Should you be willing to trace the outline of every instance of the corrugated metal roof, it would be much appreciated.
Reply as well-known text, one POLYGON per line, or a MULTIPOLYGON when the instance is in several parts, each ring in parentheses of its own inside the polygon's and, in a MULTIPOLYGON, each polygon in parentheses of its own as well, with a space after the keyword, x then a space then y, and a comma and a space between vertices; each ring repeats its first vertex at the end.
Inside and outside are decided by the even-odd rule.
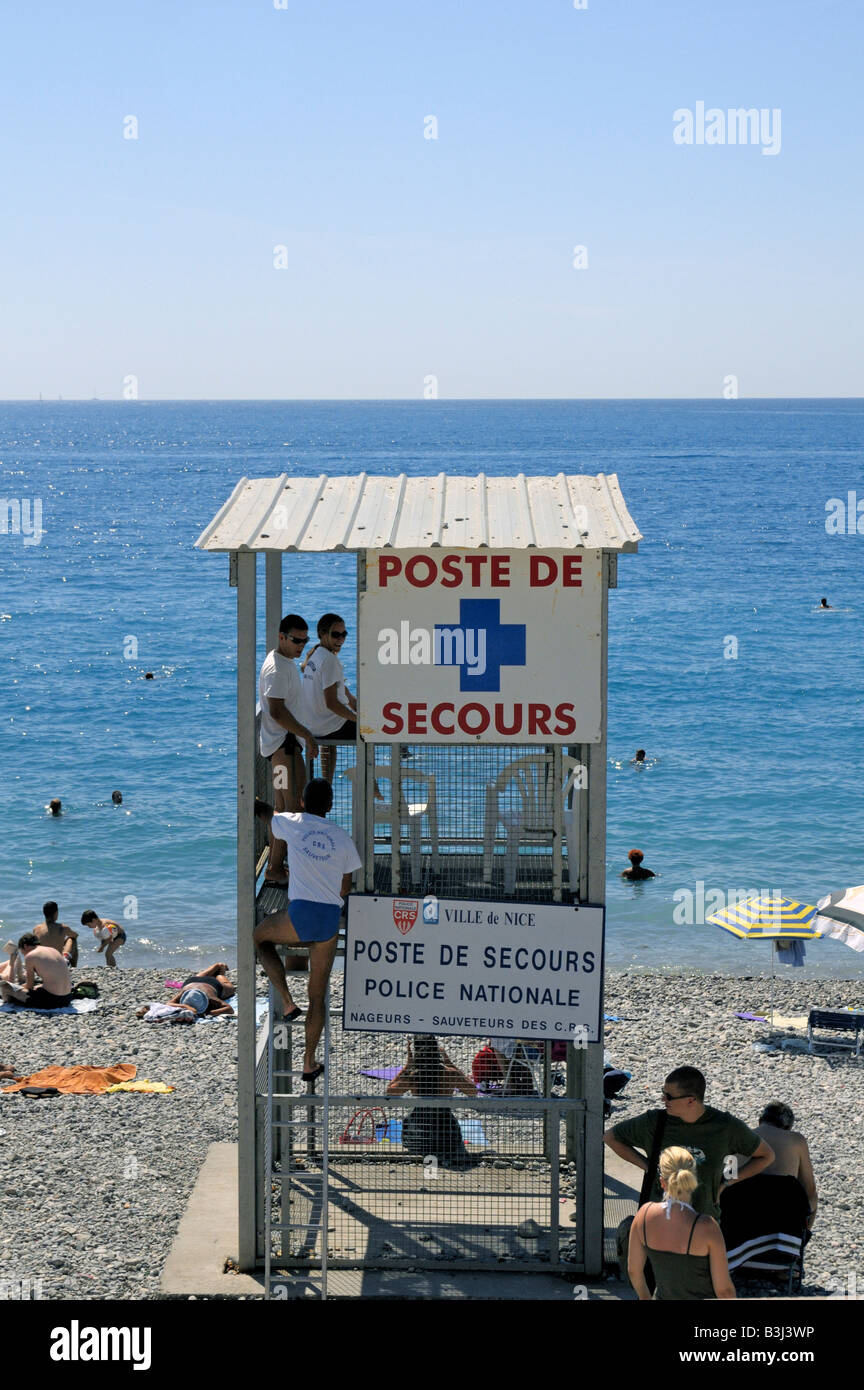
POLYGON ((266 550, 320 552, 447 547, 462 549, 567 549, 576 548, 635 551, 641 537, 627 509, 616 474, 488 477, 456 477, 441 473, 435 477, 371 476, 364 474, 345 477, 314 477, 242 478, 223 507, 198 538, 196 547, 210 551, 266 550))

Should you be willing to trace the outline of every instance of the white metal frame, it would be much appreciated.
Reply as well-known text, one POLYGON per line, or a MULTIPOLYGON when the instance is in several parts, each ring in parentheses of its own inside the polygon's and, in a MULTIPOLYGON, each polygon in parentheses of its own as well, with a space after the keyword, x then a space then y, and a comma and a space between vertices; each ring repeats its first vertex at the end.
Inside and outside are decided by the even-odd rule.
MULTIPOLYGON (((255 921, 256 887, 254 857, 255 710, 256 700, 256 551, 230 553, 230 582, 237 590, 237 932, 238 982, 239 1267, 248 1271, 257 1265, 256 1185, 265 1172, 256 1129, 256 1050, 254 1000, 255 958, 252 931, 255 921)), ((570 1109, 567 1120, 567 1153, 578 1162, 585 1274, 600 1274, 603 1262, 603 1044, 568 1050, 567 1097, 584 1099, 584 1110, 570 1109)), ((605 904, 605 865, 608 588, 615 585, 615 554, 603 552, 601 676, 601 741, 573 750, 587 771, 587 793, 577 797, 574 833, 578 841, 578 897, 581 902, 605 904)), ((365 882, 357 886, 368 891, 374 886, 374 822, 367 814, 369 785, 374 766, 374 746, 358 742, 356 839, 365 865, 365 882)), ((266 551, 265 620, 268 648, 275 643, 281 612, 281 551, 266 551)), ((561 798, 554 798, 553 868, 559 892, 561 879, 561 836, 566 816, 561 798)), ((399 892, 400 836, 392 836, 393 892, 399 892)), ((393 805, 402 802, 398 757, 393 766, 393 805)), ((365 553, 357 552, 358 589, 365 569, 365 553)))

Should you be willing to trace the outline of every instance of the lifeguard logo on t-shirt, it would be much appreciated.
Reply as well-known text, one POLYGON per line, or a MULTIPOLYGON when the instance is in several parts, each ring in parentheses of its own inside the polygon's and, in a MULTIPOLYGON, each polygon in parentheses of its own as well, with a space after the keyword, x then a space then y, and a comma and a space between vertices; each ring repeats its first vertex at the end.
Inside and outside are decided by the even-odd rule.
POLYGON ((396 927, 403 935, 410 931, 417 919, 419 910, 419 903, 418 899, 396 898, 393 903, 393 917, 396 927))
POLYGON ((325 862, 331 860, 336 852, 336 846, 334 838, 324 829, 318 827, 304 831, 300 847, 302 852, 310 858, 319 862, 325 862))

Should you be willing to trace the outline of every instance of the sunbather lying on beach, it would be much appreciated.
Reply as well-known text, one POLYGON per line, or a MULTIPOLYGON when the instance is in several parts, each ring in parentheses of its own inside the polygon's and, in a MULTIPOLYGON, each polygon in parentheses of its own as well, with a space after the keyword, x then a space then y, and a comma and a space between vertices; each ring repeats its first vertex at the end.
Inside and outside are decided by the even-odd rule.
POLYGON ((16 952, 10 957, 8 978, 0 980, 0 991, 4 1001, 32 1009, 47 1010, 67 1007, 71 1001, 71 984, 68 964, 59 951, 51 947, 40 945, 34 933, 27 933, 20 938, 16 952), (14 983, 18 969, 19 951, 24 963, 24 985, 14 983))
MULTIPOLYGON (((180 991, 170 997, 169 1003, 187 1010, 197 1016, 209 1016, 234 1015, 233 1007, 226 1002, 237 992, 228 975, 228 965, 221 961, 198 974, 187 977, 180 991)), ((144 1005, 137 1012, 137 1017, 142 1018, 148 1011, 149 1005, 144 1005)))

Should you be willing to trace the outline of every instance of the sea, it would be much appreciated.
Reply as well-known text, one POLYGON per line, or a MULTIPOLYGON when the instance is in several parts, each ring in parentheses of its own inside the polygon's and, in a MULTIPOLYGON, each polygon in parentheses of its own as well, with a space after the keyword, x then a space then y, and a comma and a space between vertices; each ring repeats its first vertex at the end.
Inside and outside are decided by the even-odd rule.
MULTIPOLYGON (((5 940, 41 921, 41 903, 54 898, 70 925, 89 907, 126 926, 120 965, 164 967, 168 975, 219 959, 235 960, 235 594, 228 584, 228 558, 197 552, 193 543, 243 475, 615 473, 643 539, 636 554, 621 555, 610 603, 606 965, 619 968, 716 971, 759 976, 772 968, 768 943, 740 941, 702 920, 720 894, 773 893, 811 904, 827 893, 864 882, 864 469, 864 400, 559 401, 9 402, 0 405, 0 782, 0 916, 5 940), (658 877, 636 885, 620 879, 633 846, 658 877), (52 797, 62 798, 63 816, 47 814, 52 797), (630 763, 638 747, 647 750, 645 766, 630 763)), ((326 609, 343 613, 351 630, 344 658, 350 686, 355 672, 355 568, 353 556, 285 556, 285 606, 313 620, 326 609)), ((851 1005, 863 1002, 864 956, 833 940, 816 940, 797 975, 849 978, 851 1005)), ((87 941, 81 964, 97 962, 87 941)))

